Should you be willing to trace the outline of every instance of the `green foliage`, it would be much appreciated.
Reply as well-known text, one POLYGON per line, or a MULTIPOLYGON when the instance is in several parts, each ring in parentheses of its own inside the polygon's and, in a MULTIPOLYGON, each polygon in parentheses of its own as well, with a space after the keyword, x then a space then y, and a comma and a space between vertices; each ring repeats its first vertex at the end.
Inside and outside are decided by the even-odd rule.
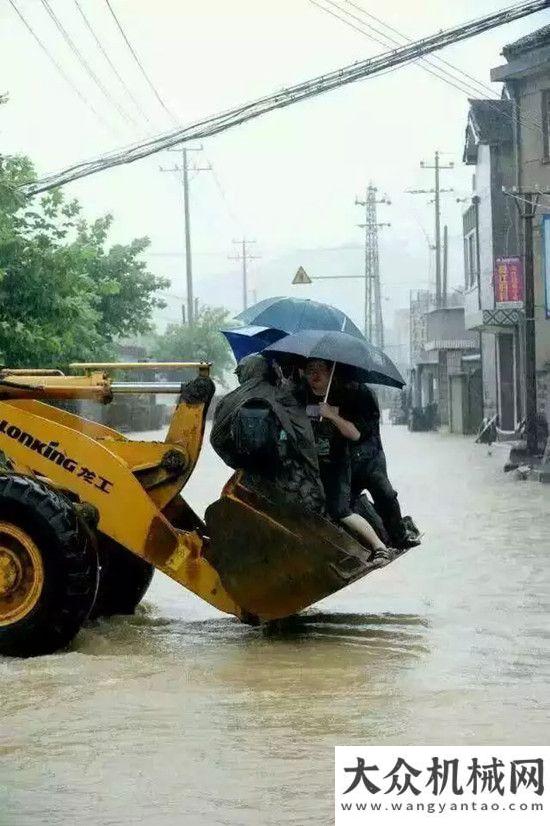
POLYGON ((203 361, 212 362, 212 377, 225 385, 224 375, 234 364, 234 360, 226 338, 219 332, 220 328, 231 328, 230 312, 224 308, 206 306, 201 308, 200 314, 193 325, 170 324, 163 335, 157 336, 153 352, 154 357, 162 361, 203 361))
POLYGON ((12 367, 39 366, 65 366, 72 360, 94 360, 112 357, 115 337, 151 332, 151 313, 154 308, 165 306, 157 292, 167 287, 169 282, 150 273, 140 256, 150 243, 147 238, 137 239, 126 245, 106 246, 112 218, 109 214, 90 223, 82 217, 80 204, 74 200, 68 202, 60 191, 54 190, 36 204, 21 195, 17 187, 35 175, 30 161, 23 157, 0 157, 0 357, 2 362, 12 367))

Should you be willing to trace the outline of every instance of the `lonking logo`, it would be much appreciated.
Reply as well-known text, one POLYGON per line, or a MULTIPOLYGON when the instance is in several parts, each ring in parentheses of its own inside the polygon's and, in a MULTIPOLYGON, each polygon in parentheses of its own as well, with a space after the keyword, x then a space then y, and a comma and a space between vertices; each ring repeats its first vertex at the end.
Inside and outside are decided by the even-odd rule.
POLYGON ((82 465, 75 459, 69 456, 61 449, 58 441, 45 442, 4 419, 0 423, 0 433, 36 453, 80 479, 104 493, 110 493, 113 486, 112 482, 89 468, 82 465))

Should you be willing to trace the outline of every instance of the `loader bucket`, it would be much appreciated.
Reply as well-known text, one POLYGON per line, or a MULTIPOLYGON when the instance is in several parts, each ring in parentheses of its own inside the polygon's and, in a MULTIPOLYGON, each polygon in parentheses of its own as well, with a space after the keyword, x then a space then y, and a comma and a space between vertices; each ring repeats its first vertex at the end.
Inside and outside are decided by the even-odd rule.
POLYGON ((244 611, 264 621, 277 619, 292 615, 369 573, 374 568, 369 563, 370 552, 345 532, 323 518, 284 504, 276 504, 249 489, 235 478, 227 485, 221 498, 208 507, 205 517, 209 541, 203 555, 215 569, 226 591, 244 611))

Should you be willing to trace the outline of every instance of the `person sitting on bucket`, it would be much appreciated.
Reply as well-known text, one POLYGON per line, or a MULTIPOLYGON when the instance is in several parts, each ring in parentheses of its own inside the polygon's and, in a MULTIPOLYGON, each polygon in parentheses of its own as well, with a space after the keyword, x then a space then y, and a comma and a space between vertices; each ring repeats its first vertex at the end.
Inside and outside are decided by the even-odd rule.
POLYGON ((303 407, 298 402, 289 386, 281 386, 274 371, 261 354, 251 354, 242 359, 235 370, 240 386, 225 396, 215 410, 210 440, 215 452, 231 467, 243 471, 242 483, 270 499, 294 505, 314 513, 323 514, 325 502, 312 426, 303 407))
POLYGON ((402 516, 397 494, 388 477, 387 466, 380 433, 380 423, 381 415, 377 397, 374 391, 365 384, 352 381, 344 385, 344 396, 349 398, 344 404, 356 426, 360 431, 360 439, 356 440, 351 449, 351 459, 352 479, 351 486, 353 503, 366 490, 371 495, 375 508, 382 520, 393 546, 401 549, 414 547, 420 544, 420 539, 408 532, 402 516))
POLYGON ((390 560, 391 552, 378 536, 368 521, 352 510, 350 446, 361 440, 361 433, 355 424, 340 413, 340 408, 327 403, 335 365, 320 359, 309 359, 305 365, 304 374, 307 385, 307 403, 306 411, 311 418, 318 451, 320 472, 325 492, 327 510, 330 517, 340 522, 373 550, 373 561, 381 565, 390 560))

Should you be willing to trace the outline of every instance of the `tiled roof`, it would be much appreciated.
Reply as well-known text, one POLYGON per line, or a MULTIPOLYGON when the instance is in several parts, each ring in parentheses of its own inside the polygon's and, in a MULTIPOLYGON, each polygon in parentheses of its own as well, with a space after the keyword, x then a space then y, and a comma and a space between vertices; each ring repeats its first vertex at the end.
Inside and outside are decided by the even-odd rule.
POLYGON ((549 24, 505 46, 502 51, 503 56, 508 60, 524 53, 550 44, 550 24, 549 24))
POLYGON ((513 105, 511 100, 483 100, 470 99, 470 112, 478 143, 493 144, 504 142, 512 139, 512 127, 513 105))

